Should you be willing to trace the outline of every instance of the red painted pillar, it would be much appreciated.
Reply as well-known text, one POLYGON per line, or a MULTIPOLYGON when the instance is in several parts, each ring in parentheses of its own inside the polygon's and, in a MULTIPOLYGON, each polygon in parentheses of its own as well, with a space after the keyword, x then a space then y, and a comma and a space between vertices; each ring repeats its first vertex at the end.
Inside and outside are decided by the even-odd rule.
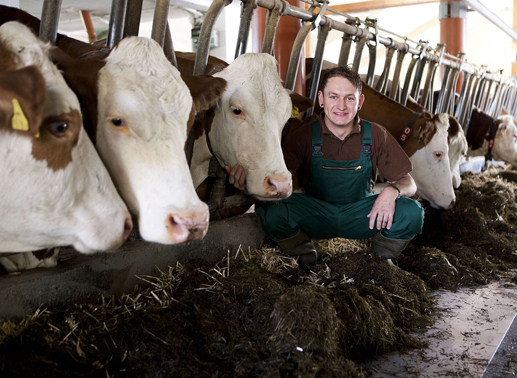
MULTIPOLYGON (((459 52, 466 53, 467 48, 466 43, 467 11, 466 6, 459 0, 440 0, 439 16, 440 22, 440 43, 446 44, 445 51, 452 55, 457 56, 459 52)), ((463 79, 463 74, 459 77, 456 91, 459 93, 463 79)))
MULTIPOLYGON (((285 81, 287 73, 292 47, 297 34, 301 26, 301 20, 287 15, 281 17, 276 32, 274 43, 274 55, 279 64, 279 73, 281 78, 285 81)), ((252 52, 261 52, 266 23, 267 15, 266 9, 259 7, 254 12, 252 23, 252 52)), ((305 95, 305 49, 302 48, 298 72, 295 83, 294 91, 301 95, 305 95)), ((290 4, 304 9, 304 3, 298 0, 287 0, 290 4)))

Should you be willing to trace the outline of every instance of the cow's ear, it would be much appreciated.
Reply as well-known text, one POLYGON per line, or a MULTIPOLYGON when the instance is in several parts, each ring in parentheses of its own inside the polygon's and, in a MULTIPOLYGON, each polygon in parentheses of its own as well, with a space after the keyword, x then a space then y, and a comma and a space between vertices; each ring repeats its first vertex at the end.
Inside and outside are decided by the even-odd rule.
POLYGON ((226 88, 227 84, 226 80, 206 75, 195 76, 187 75, 182 75, 182 78, 188 87, 193 99, 193 107, 195 112, 197 113, 203 110, 207 110, 212 102, 218 99, 222 94, 226 88))
POLYGON ((295 92, 290 92, 289 94, 292 102, 293 108, 298 108, 298 112, 300 113, 304 112, 309 109, 314 105, 313 101, 309 98, 298 94, 295 92))

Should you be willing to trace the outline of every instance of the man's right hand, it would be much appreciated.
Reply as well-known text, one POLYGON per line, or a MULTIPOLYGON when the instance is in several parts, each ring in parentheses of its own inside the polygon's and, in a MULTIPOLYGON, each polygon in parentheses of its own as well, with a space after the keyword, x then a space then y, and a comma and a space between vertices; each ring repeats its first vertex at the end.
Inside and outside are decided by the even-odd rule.
POLYGON ((237 189, 244 191, 246 188, 246 173, 244 169, 244 168, 237 164, 231 168, 227 165, 226 164, 225 169, 229 176, 229 180, 230 184, 234 185, 237 189))

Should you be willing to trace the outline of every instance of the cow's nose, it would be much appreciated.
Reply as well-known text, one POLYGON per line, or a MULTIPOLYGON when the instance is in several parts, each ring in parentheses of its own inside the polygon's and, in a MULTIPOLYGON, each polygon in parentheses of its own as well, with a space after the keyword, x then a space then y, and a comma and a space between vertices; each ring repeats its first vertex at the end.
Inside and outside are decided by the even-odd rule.
POLYGON ((456 200, 454 199, 453 199, 450 204, 448 209, 450 209, 448 210, 452 209, 455 204, 456 200))
POLYGON ((181 214, 169 214, 166 219, 166 225, 172 244, 178 244, 188 241, 200 239, 205 236, 208 228, 209 216, 204 212, 185 215, 181 214))
POLYGON ((124 225, 123 240, 126 240, 129 236, 133 228, 133 224, 131 218, 126 218, 124 225))
POLYGON ((276 176, 267 176, 264 181, 264 186, 266 191, 266 195, 272 197, 277 197, 282 198, 287 197, 291 194, 292 190, 292 179, 284 176, 278 175, 276 176))

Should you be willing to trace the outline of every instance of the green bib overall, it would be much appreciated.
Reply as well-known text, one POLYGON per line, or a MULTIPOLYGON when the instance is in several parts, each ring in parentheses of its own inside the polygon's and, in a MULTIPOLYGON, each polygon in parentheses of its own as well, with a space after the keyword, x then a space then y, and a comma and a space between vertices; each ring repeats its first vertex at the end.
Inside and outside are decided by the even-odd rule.
MULTIPOLYGON (((352 239, 366 239, 375 235, 380 230, 368 228, 370 220, 367 216, 370 212, 377 197, 370 192, 370 185, 372 173, 372 142, 370 122, 363 120, 363 134, 361 155, 359 159, 348 161, 339 161, 324 159, 322 152, 321 126, 319 120, 312 124, 313 137, 312 141, 311 178, 307 194, 293 193, 290 197, 280 201, 264 203, 256 207, 256 212, 260 218, 265 232, 274 240, 284 240, 297 234, 300 229, 312 239, 327 239, 337 237, 352 239)), ((384 236, 395 239, 409 240, 422 231, 424 213, 419 202, 406 197, 402 197, 397 200, 392 228, 381 230, 384 236)))

